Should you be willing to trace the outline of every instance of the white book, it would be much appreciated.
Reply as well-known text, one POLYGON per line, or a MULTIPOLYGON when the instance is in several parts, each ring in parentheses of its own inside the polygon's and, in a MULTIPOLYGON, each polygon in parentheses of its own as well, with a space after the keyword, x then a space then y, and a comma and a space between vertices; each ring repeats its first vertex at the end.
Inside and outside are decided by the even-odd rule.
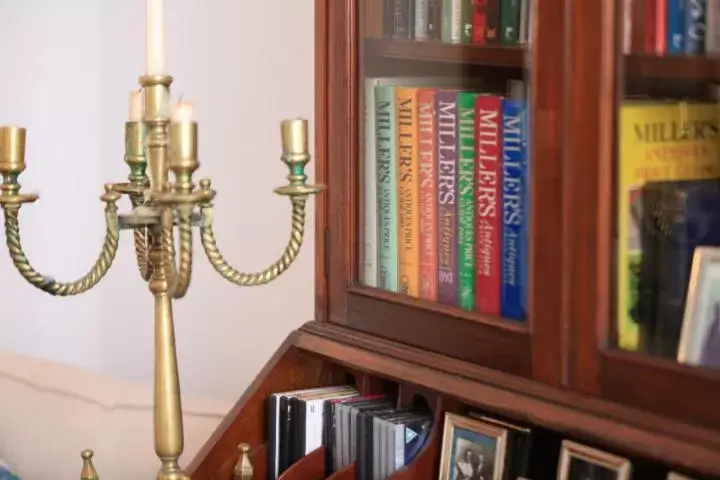
POLYGON ((415 0, 415 27, 414 36, 415 40, 427 40, 428 36, 428 20, 429 0, 415 0))
POLYGON ((706 53, 711 54, 720 54, 720 0, 708 0, 706 7, 706 24, 705 41, 706 53))

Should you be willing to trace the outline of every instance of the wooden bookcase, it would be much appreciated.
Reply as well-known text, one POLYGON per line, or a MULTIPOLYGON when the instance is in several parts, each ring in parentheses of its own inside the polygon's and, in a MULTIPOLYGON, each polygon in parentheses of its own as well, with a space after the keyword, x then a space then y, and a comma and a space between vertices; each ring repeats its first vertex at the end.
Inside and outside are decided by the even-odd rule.
MULTIPOLYGON (((444 411, 461 412, 478 408, 628 457, 653 474, 647 478, 663 478, 670 469, 700 478, 720 478, 720 371, 683 365, 671 360, 616 349, 615 305, 616 181, 619 103, 626 93, 662 95, 680 89, 695 91, 697 85, 720 83, 720 57, 654 55, 622 52, 622 1, 536 0, 530 46, 487 46, 394 40, 382 36, 382 0, 316 0, 316 84, 315 147, 316 181, 329 186, 316 202, 316 318, 289 336, 192 463, 189 471, 195 480, 230 480, 240 441, 252 444, 256 479, 265 479, 265 444, 264 401, 271 392, 352 381, 365 393, 397 391, 400 403, 410 402, 415 395, 423 396, 440 420, 444 411), (521 78, 529 85, 530 137, 529 265, 526 321, 521 323, 365 286, 360 282, 363 244, 363 78, 373 76, 438 75, 483 77, 493 84, 521 78)), ((391 478, 436 479, 439 462, 442 422, 438 421, 432 439, 415 463, 391 478)), ((323 451, 317 451, 286 471, 282 479, 322 479, 323 451)), ((559 446, 547 444, 546 478, 554 478, 559 446)), ((355 478, 352 468, 332 478, 355 478)))

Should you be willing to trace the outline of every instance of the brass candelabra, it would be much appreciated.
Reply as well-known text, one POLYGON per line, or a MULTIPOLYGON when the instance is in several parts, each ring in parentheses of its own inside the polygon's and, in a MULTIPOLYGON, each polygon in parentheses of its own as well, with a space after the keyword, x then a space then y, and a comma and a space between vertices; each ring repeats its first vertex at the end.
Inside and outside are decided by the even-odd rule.
MULTIPOLYGON (((106 233, 101 253, 87 274, 74 282, 61 282, 40 273, 32 267, 22 248, 18 219, 21 205, 37 201, 38 195, 22 192, 17 178, 25 169, 25 129, 17 127, 0 127, 0 173, 4 180, 0 188, 0 205, 3 209, 6 242, 13 263, 23 278, 38 289, 57 296, 69 296, 81 294, 96 286, 109 270, 117 252, 120 230, 133 230, 135 251, 141 278, 147 282, 155 301, 154 429, 155 451, 162 463, 156 480, 184 480, 189 478, 178 463, 184 444, 182 411, 172 308, 173 300, 183 298, 190 284, 193 260, 193 227, 199 227, 200 238, 208 260, 222 277, 239 286, 257 286, 271 282, 287 270, 297 256, 303 240, 306 202, 309 196, 323 190, 322 186, 308 185, 305 167, 310 159, 308 152, 307 121, 300 119, 286 120, 281 123, 282 161, 289 167, 288 184, 275 189, 275 193, 289 197, 292 208, 292 225, 290 239, 281 257, 264 271, 245 274, 232 267, 219 251, 213 231, 213 200, 216 194, 207 178, 194 185, 193 176, 198 167, 198 125, 190 120, 170 121, 170 87, 173 79, 168 76, 144 76, 139 80, 143 90, 144 113, 142 121, 125 123, 125 159, 130 171, 127 182, 107 184, 101 199, 105 204, 106 233), (133 210, 127 214, 118 214, 117 202, 124 196, 129 197, 133 210), (174 236, 175 228, 179 238, 177 253, 174 236)), ((84 450, 82 478, 98 478, 91 460, 92 452, 84 450)), ((244 478, 252 472, 247 455, 248 448, 243 446, 242 467, 237 470, 244 478)))

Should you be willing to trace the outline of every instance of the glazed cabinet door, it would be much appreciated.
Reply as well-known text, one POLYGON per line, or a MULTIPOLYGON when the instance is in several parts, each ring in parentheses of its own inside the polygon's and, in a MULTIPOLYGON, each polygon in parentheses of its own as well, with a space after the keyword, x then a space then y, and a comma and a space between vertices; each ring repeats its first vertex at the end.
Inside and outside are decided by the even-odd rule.
POLYGON ((326 63, 326 104, 323 109, 326 146, 324 165, 329 191, 325 197, 324 254, 326 261, 327 320, 363 332, 551 384, 561 384, 563 372, 562 309, 562 205, 563 111, 565 98, 564 0, 334 0, 317 4, 323 9, 327 50, 318 54, 326 63))
POLYGON ((593 2, 574 0, 571 38, 573 43, 570 136, 572 140, 567 163, 567 199, 565 216, 572 225, 567 244, 571 252, 567 276, 572 358, 571 384, 581 391, 683 422, 683 427, 671 433, 720 447, 720 369, 720 104, 720 2, 651 0, 593 2))

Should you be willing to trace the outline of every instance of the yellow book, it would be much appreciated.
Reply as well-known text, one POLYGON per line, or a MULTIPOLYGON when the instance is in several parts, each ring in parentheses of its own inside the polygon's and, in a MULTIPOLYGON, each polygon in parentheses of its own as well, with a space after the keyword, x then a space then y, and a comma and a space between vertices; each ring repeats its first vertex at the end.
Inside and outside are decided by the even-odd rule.
POLYGON ((638 346, 638 326, 632 317, 637 302, 638 278, 642 254, 638 219, 642 216, 640 194, 642 186, 648 181, 664 181, 720 178, 720 139, 718 135, 720 107, 717 103, 694 103, 675 101, 641 102, 628 101, 621 106, 620 117, 620 136, 617 190, 617 251, 616 287, 618 343, 621 349, 636 350, 638 346))
POLYGON ((418 88, 398 87, 396 93, 398 191, 398 260, 399 288, 400 292, 412 296, 419 297, 420 289, 420 267, 419 218, 420 214, 419 201, 419 183, 418 126, 418 88))

